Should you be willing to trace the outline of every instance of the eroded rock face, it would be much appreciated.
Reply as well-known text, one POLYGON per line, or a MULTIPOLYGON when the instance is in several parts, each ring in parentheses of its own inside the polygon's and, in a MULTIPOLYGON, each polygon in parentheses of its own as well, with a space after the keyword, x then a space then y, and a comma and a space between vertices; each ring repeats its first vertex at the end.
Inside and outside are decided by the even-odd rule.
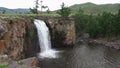
POLYGON ((10 19, 9 17, 9 20, 6 16, 6 18, 2 17, 0 18, 0 22, 1 26, 0 24, 1 29, 0 30, 1 31, 0 36, 0 50, 3 50, 1 51, 0 52, 8 54, 8 55, 14 59, 18 59, 21 54, 21 53, 23 50, 23 46, 22 45, 24 44, 24 40, 25 28, 25 23, 23 19, 14 18, 10 19))
POLYGON ((13 18, 7 17, 0 17, 0 53, 6 54, 10 56, 12 59, 17 60, 21 58, 25 58, 29 56, 29 57, 34 55, 38 52, 40 51, 39 48, 38 39, 36 29, 35 25, 34 27, 33 19, 26 18, 24 17, 25 18, 20 17, 18 18, 14 17, 16 18, 12 17, 13 18))

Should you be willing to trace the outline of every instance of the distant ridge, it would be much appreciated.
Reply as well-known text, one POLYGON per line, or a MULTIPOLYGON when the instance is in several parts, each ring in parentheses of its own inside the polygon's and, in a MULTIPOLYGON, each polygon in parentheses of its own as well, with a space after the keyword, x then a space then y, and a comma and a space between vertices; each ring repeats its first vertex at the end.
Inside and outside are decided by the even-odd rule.
POLYGON ((106 12, 117 13, 118 9, 120 9, 120 4, 116 3, 117 4, 99 4, 99 5, 89 2, 81 4, 76 4, 69 7, 72 11, 74 13, 79 10, 80 7, 86 14, 97 14, 105 11, 106 12))
POLYGON ((3 12, 10 14, 20 13, 24 14, 22 13, 26 13, 30 12, 30 10, 26 8, 26 9, 19 8, 17 9, 9 9, 4 7, 0 7, 0 14, 5 13, 3 12))

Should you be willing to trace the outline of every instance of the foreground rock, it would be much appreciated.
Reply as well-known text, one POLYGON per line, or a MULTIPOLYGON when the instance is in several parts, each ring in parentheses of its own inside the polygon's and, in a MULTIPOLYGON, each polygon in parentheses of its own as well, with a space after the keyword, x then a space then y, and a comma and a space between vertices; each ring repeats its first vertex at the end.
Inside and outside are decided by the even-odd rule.
POLYGON ((10 64, 8 68, 40 68, 38 67, 37 67, 38 61, 36 57, 34 57, 25 59, 15 62, 14 61, 11 65, 10 64))
POLYGON ((7 65, 8 67, 6 68, 40 68, 38 67, 37 67, 38 61, 36 57, 33 57, 21 60, 17 61, 14 61, 10 59, 7 55, 1 55, 0 58, 0 65, 7 65))

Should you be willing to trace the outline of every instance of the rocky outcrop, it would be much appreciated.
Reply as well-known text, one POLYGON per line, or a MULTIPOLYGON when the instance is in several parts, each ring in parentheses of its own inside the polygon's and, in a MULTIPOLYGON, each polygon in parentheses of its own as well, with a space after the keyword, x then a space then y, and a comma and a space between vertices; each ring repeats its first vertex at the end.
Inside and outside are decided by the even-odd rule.
POLYGON ((32 19, 30 18, 31 19, 26 18, 18 17, 19 18, 15 17, 16 18, 12 17, 13 18, 7 17, 1 17, 0 20, 0 53, 3 53, 9 55, 12 59, 17 60, 21 58, 25 58, 29 56, 30 57, 31 55, 32 57, 34 53, 35 56, 35 53, 39 52, 38 40, 37 36, 36 27, 35 27, 32 19))
POLYGON ((1 53, 5 53, 9 55, 10 57, 14 59, 18 59, 20 57, 21 53, 23 50, 22 44, 23 45, 24 45, 24 41, 25 27, 25 19, 24 21, 21 17, 21 19, 15 18, 10 18, 4 17, 6 18, 2 17, 0 19, 0 26, 1 30, 0 28, 1 33, 0 34, 1 34, 0 37, 0 48, 1 52, 0 50, 1 53))

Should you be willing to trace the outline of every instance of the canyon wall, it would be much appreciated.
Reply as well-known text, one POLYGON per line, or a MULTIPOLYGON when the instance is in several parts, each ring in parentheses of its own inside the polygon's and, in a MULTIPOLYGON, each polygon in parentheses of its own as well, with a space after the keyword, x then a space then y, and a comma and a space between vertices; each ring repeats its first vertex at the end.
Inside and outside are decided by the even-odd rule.
POLYGON ((35 26, 33 21, 35 20, 33 19, 40 19, 45 21, 50 30, 51 38, 52 42, 52 46, 55 47, 62 47, 64 46, 69 47, 74 45, 75 43, 75 33, 74 20, 71 18, 54 17, 0 17, 0 53, 3 54, 8 54, 12 59, 17 60, 21 58, 25 58, 29 56, 33 56, 40 51, 38 39, 37 34, 37 30, 35 26))

